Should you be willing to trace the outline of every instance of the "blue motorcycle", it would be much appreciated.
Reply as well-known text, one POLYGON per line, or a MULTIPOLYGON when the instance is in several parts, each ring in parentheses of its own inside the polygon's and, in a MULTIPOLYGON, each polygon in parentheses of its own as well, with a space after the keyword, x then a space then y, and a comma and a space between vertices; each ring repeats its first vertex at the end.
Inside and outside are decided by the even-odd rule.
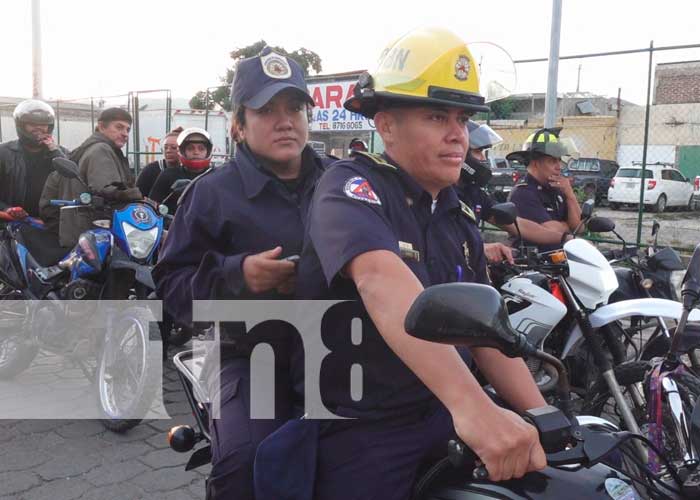
MULTIPOLYGON (((135 426, 151 407, 160 381, 160 354, 155 352, 160 336, 157 324, 149 321, 148 309, 135 306, 122 307, 126 300, 147 300, 155 288, 151 275, 157 250, 163 237, 163 216, 145 201, 112 202, 86 187, 78 200, 51 200, 51 204, 65 210, 84 210, 91 214, 107 214, 111 218, 92 221, 96 228, 82 232, 74 249, 61 248, 55 236, 45 229, 42 222, 31 217, 7 221, 0 237, 0 379, 12 378, 28 368, 40 350, 61 355, 73 361, 94 384, 98 411, 106 428, 116 432, 123 432, 135 426), (119 301, 114 313, 93 327, 96 301, 119 301)), ((65 159, 56 159, 54 165, 59 175, 80 181, 77 164, 65 159)))

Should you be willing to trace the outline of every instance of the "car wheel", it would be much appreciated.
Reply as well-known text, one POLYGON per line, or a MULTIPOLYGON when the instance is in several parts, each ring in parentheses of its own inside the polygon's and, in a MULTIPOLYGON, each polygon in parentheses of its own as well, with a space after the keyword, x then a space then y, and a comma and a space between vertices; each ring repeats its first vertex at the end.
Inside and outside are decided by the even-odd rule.
POLYGON ((657 200, 656 204, 654 206, 654 211, 657 213, 662 213, 664 212, 666 208, 667 202, 666 196, 662 193, 657 200))

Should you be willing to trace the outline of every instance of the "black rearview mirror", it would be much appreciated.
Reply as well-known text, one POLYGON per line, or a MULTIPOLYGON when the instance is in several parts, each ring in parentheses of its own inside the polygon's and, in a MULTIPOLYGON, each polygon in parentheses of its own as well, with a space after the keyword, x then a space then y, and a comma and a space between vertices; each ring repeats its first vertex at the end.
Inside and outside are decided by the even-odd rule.
POLYGON ((611 219, 603 217, 593 217, 588 221, 587 226, 590 232, 603 233, 614 231, 615 227, 615 222, 611 219))
POLYGON ((657 220, 653 220, 652 227, 652 231, 651 233, 652 237, 656 235, 658 232, 660 228, 660 224, 657 220))
POLYGON ((72 179, 80 179, 79 170, 78 165, 74 162, 66 158, 54 158, 52 161, 52 165, 54 168, 61 176, 72 179))
POLYGON ((490 211, 496 225, 500 226, 513 224, 516 221, 518 213, 517 208, 513 202, 506 202, 493 205, 490 211))
POLYGON ((503 300, 497 290, 490 286, 471 283, 450 283, 427 288, 418 296, 407 314, 404 325, 407 332, 417 338, 433 342, 471 347, 492 347, 511 357, 515 357, 525 353, 528 346, 524 336, 512 329, 503 300))
POLYGON ((594 205, 594 200, 590 199, 583 203, 582 207, 582 211, 581 215, 582 219, 587 219, 591 217, 593 213, 594 205))

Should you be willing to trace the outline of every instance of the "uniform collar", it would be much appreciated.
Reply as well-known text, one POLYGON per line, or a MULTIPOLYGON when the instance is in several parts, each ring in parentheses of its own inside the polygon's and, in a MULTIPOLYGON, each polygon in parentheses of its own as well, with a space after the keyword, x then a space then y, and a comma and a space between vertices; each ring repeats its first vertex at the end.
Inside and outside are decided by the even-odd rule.
MULTIPOLYGON (((397 171, 407 196, 411 199, 413 203, 421 203, 423 199, 428 200, 428 207, 430 207, 432 202, 432 198, 430 194, 421 187, 415 179, 414 179, 394 161, 385 154, 383 155, 387 162, 397 167, 397 171)), ((441 190, 438 194, 437 201, 438 201, 435 212, 436 213, 454 209, 460 209, 459 199, 454 187, 450 186, 441 190)))
MULTIPOLYGON (((238 165, 244 191, 246 196, 251 199, 260 194, 266 185, 270 182, 280 182, 273 174, 265 170, 250 150, 245 144, 239 144, 234 155, 234 159, 238 165)), ((314 182, 322 171, 321 160, 309 146, 306 146, 302 153, 302 168, 300 175, 306 177, 301 184, 307 184, 311 178, 314 182)))
POLYGON ((537 179, 528 172, 525 178, 525 182, 529 185, 533 185, 539 190, 548 191, 552 190, 551 186, 544 184, 540 183, 537 179))

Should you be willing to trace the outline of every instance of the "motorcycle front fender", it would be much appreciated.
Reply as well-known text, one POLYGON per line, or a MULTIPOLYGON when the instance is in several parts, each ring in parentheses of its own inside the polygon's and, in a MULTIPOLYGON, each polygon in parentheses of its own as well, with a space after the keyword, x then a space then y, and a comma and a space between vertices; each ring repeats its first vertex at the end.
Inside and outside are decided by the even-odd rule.
POLYGON ((151 274, 152 266, 139 264, 128 260, 114 259, 111 264, 111 269, 129 269, 134 271, 136 281, 146 286, 150 290, 155 290, 155 284, 151 274))
MULTIPOLYGON (((681 303, 665 299, 647 298, 622 301, 607 305, 600 308, 593 312, 589 317, 592 328, 598 328, 616 321, 634 316, 657 317, 669 318, 679 320, 683 311, 681 303)), ((700 321, 700 310, 692 310, 688 318, 688 322, 695 322, 700 321)))

